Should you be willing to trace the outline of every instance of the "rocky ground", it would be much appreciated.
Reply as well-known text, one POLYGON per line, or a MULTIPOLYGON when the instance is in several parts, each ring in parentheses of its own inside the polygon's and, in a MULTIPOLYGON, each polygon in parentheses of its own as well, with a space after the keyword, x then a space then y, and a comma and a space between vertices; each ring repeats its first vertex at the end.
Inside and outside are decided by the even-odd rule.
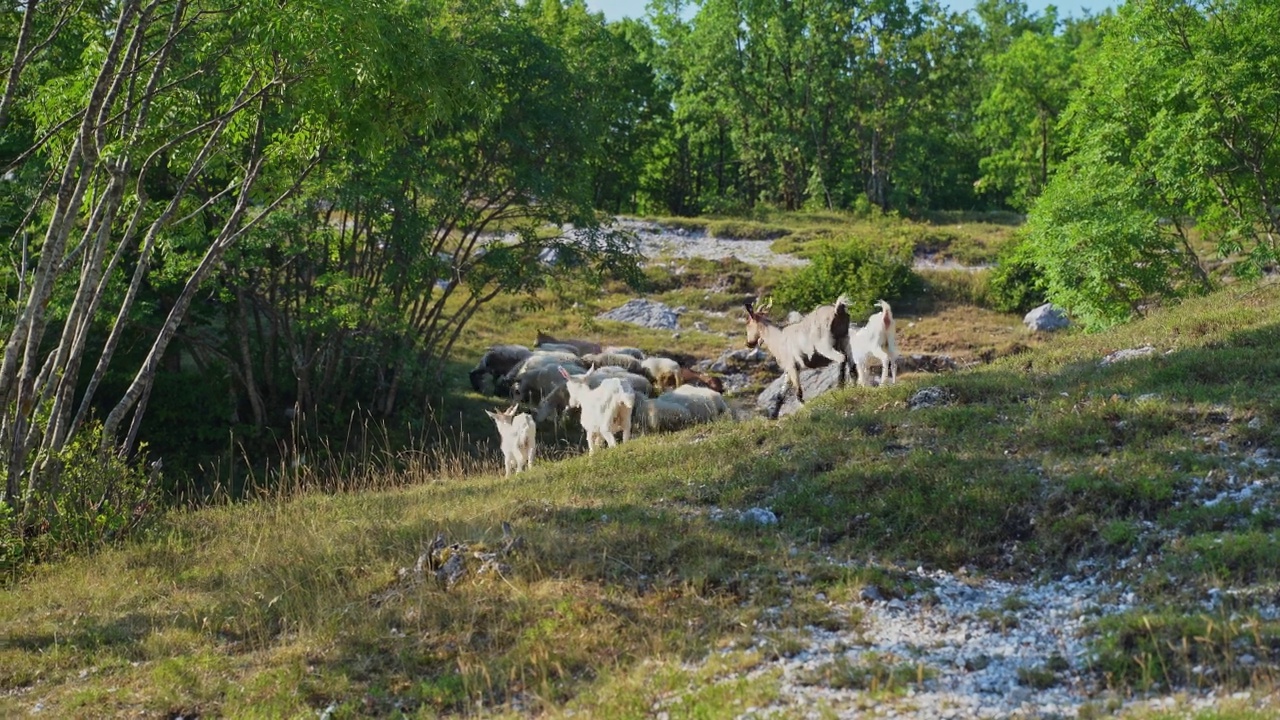
MULTIPOLYGON (((1096 717, 1127 711, 1151 711, 1182 717, 1227 704, 1255 710, 1260 716, 1280 716, 1280 693, 1223 693, 1210 687, 1139 697, 1119 695, 1100 685, 1088 647, 1087 626, 1100 617, 1133 609, 1137 600, 1126 571, 1152 560, 1134 557, 1105 568, 1084 563, 1072 575, 1026 582, 1009 582, 924 568, 909 571, 920 591, 903 598, 870 586, 855 603, 830 602, 830 611, 851 619, 847 629, 807 628, 778 648, 778 628, 768 622, 785 608, 771 608, 753 630, 751 645, 723 652, 758 652, 762 660, 749 671, 749 677, 780 677, 782 695, 773 706, 748 709, 742 717, 1055 718, 1096 717), (894 681, 895 676, 914 669, 915 677, 894 681)), ((621 225, 635 234, 646 257, 731 257, 761 265, 802 265, 801 259, 772 252, 769 241, 724 240, 684 231, 667 232, 649 224, 627 221, 621 225)), ((1280 478, 1257 479, 1259 470, 1271 467, 1271 459, 1264 453, 1238 460, 1253 473, 1229 476, 1228 481, 1198 484, 1182 502, 1211 504, 1226 501, 1280 502, 1280 478)), ((749 382, 741 366, 769 361, 758 353, 742 350, 705 364, 733 386, 749 382)), ((767 507, 740 514, 712 509, 713 519, 728 522, 777 522, 767 507)), ((653 715, 663 718, 679 698, 674 696, 652 707, 653 715)), ((1140 348, 1106 358, 1103 362, 1121 361, 1149 350, 1140 348)), ((1206 610, 1212 609, 1217 597, 1206 597, 1206 610)), ((1261 608, 1259 612, 1280 614, 1280 608, 1261 608)))

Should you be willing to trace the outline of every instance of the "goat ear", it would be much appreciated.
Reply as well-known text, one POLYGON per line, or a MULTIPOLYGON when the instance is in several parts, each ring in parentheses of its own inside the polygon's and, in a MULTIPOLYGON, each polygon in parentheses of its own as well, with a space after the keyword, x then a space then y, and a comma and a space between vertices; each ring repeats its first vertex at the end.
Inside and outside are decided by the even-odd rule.
POLYGON ((508 409, 503 412, 503 414, 509 417, 514 416, 518 407, 518 404, 512 404, 508 409))
POLYGON ((563 366, 558 366, 559 374, 567 380, 570 376, 563 366))

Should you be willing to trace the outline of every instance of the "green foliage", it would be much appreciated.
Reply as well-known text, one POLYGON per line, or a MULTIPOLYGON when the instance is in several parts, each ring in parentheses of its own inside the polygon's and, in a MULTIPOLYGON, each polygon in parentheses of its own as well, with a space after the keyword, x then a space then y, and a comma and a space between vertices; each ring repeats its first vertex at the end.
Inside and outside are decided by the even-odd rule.
MULTIPOLYGON (((146 521, 159 498, 155 482, 159 475, 158 469, 148 470, 144 448, 133 460, 121 458, 111 449, 101 448, 101 425, 95 423, 73 437, 64 449, 49 460, 42 472, 42 478, 25 507, 24 526, 29 529, 25 535, 10 534, 0 547, 0 556, 10 562, 49 561, 71 552, 92 550, 135 531, 146 521)), ((3 515, 12 513, 7 505, 0 504, 0 521, 9 520, 3 515)))
POLYGON ((978 107, 976 133, 991 151, 979 162, 984 175, 979 181, 982 192, 1007 196, 1012 207, 1025 209, 1043 189, 1056 165, 1062 160, 1062 142, 1058 137, 1057 125, 1075 84, 1072 49, 1066 36, 1026 31, 1003 52, 987 61, 994 86, 978 107))
POLYGON ((1014 242, 1004 247, 998 255, 995 266, 989 273, 987 297, 990 307, 1002 312, 1026 312, 1043 303, 1045 296, 1042 288, 1043 280, 1041 271, 1035 263, 1031 249, 1025 242, 1014 242))
POLYGON ((815 255, 810 264, 784 277, 772 291, 772 300, 781 309, 808 312, 818 305, 832 302, 842 294, 849 297, 851 316, 858 317, 864 309, 869 313, 873 302, 881 299, 892 302, 919 293, 923 287, 922 279, 912 270, 910 251, 892 251, 873 241, 849 237, 845 241, 823 246, 815 255))
POLYGON ((1161 231, 1160 223, 1145 201, 1147 190, 1141 177, 1100 157, 1077 157, 1070 160, 1032 209, 1027 226, 1027 250, 1032 264, 1042 270, 1046 297, 1078 317, 1087 328, 1096 330, 1127 320, 1153 299, 1177 297, 1196 287, 1198 265, 1182 251, 1172 236, 1161 231))

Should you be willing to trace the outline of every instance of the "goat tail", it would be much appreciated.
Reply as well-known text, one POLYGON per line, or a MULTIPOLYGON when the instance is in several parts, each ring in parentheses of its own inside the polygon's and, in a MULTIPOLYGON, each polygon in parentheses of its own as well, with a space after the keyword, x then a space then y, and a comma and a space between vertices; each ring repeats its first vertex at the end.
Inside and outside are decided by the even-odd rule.
POLYGON ((893 317, 890 305, 885 300, 879 300, 878 303, 882 309, 884 326, 887 328, 893 323, 893 317))

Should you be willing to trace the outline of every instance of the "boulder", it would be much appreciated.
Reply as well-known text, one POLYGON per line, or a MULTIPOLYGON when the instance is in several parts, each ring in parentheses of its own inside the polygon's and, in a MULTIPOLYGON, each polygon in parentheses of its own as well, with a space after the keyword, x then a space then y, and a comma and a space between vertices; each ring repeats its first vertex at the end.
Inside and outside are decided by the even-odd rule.
MULTIPOLYGON (((757 408, 770 418, 782 417, 794 413, 802 406, 797 399, 794 391, 790 386, 788 378, 783 374, 773 381, 757 398, 757 408)), ((831 389, 838 387, 840 365, 832 364, 824 368, 801 371, 800 376, 806 400, 810 400, 831 389)))
POLYGON ((1023 322, 1031 331, 1043 331, 1048 332, 1058 330, 1069 326, 1069 321, 1063 311, 1050 303, 1046 303, 1028 312, 1024 317, 1023 322))
POLYGON ((645 299, 634 299, 613 310, 600 314, 597 318, 620 321, 655 329, 674 330, 678 327, 678 312, 662 303, 645 299))

